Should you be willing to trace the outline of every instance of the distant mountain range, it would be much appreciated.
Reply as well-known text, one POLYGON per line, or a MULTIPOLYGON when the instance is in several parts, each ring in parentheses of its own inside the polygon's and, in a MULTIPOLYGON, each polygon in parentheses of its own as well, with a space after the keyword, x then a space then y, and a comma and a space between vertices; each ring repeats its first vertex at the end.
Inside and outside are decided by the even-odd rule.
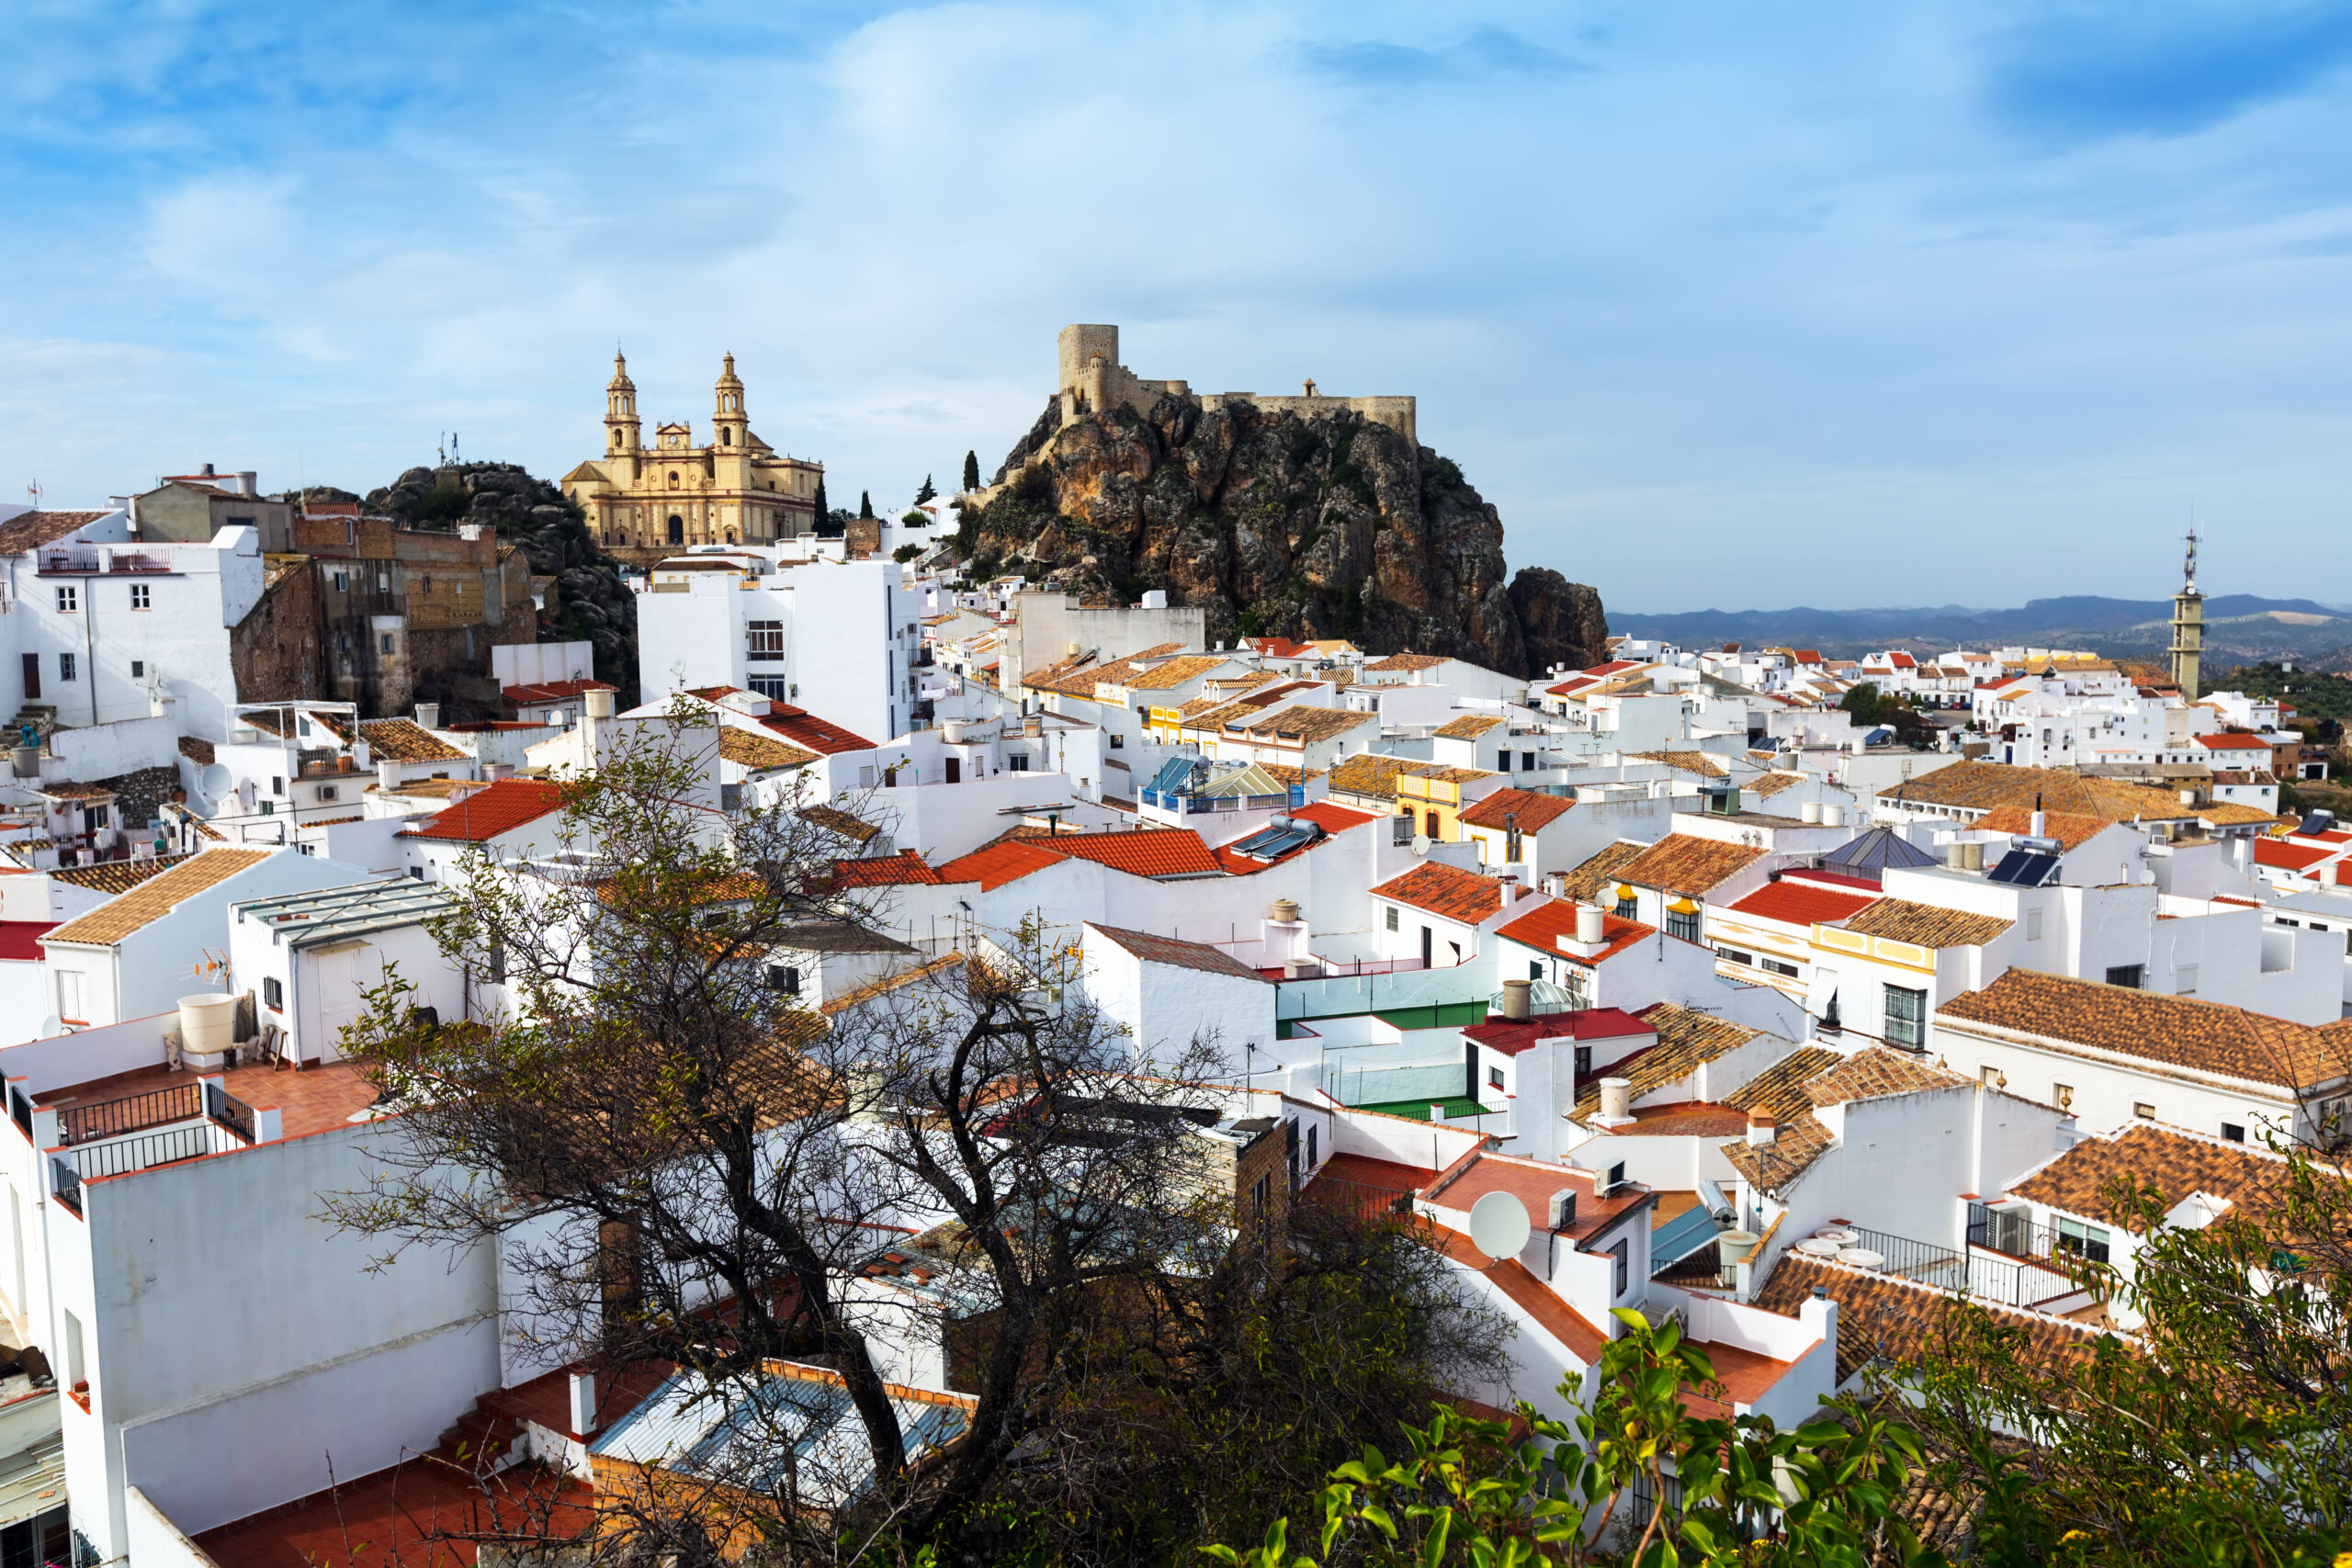
MULTIPOLYGON (((2159 656, 2170 646, 2170 601, 2137 601, 2092 596, 2036 599, 2017 609, 1979 609, 1957 605, 1827 610, 1804 606, 1778 611, 1698 611, 1667 614, 1610 613, 1611 632, 1695 648, 1730 643, 1816 649, 1830 656, 1851 656, 1893 646, 1929 651, 2018 644, 2081 649, 2126 659, 2159 656)), ((2316 668, 2352 669, 2352 612, 2308 600, 2225 593, 2205 602, 2207 667, 2214 669, 2285 657, 2316 668)))

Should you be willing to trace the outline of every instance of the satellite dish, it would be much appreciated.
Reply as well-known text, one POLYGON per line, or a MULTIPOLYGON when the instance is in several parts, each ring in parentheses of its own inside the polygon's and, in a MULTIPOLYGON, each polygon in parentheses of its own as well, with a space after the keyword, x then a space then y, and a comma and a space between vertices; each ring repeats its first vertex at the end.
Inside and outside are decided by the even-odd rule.
POLYGON ((50 1014, 43 1019, 37 1039, 48 1039, 56 1037, 63 1032, 62 1018, 56 1014, 50 1014))
POLYGON ((1527 1207, 1516 1197, 1507 1192, 1495 1191, 1479 1198, 1470 1211, 1470 1233, 1473 1243, 1482 1253, 1498 1261, 1517 1256, 1526 1246, 1532 1232, 1527 1207))
POLYGON ((196 782, 199 793, 215 800, 219 800, 229 793, 234 782, 234 773, 225 763, 214 762, 198 770, 196 782))
POLYGON ((1412 851, 1418 856, 1426 857, 1430 851, 1432 840, 1425 835, 1416 835, 1412 841, 1412 851))

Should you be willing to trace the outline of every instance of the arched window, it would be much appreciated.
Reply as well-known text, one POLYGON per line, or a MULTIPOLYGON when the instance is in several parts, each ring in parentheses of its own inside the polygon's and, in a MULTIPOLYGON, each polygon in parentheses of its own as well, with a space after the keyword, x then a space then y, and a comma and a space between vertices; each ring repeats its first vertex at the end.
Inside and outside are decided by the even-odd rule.
POLYGON ((612 432, 612 445, 616 448, 620 446, 622 438, 621 432, 616 429, 612 432))
POLYGON ((737 542, 735 530, 729 527, 725 534, 725 542, 731 545, 737 542))
POLYGON ((673 470, 668 476, 669 488, 674 489, 679 488, 680 480, 679 474, 673 470))
POLYGON ((684 540, 684 525, 683 518, 675 513, 669 517, 667 525, 669 543, 674 546, 683 544, 684 540))
POLYGON ((721 431, 722 444, 731 446, 733 431, 729 428, 721 431))

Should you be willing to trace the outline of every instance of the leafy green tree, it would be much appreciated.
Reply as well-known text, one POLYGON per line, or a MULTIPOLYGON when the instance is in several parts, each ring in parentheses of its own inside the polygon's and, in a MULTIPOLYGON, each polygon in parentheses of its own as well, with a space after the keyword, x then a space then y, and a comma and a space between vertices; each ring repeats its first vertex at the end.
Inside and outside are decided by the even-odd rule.
POLYGON ((962 490, 967 492, 978 491, 980 487, 980 473, 976 452, 968 449, 964 460, 962 490))
POLYGON ((892 560, 902 564, 911 560, 922 553, 924 546, 915 543, 909 543, 897 547, 892 553, 892 560))
POLYGON ((1881 692, 1875 682, 1862 682, 1850 688, 1840 701, 1839 706, 1859 723, 1868 726, 1874 726, 1885 722, 1886 712, 1893 705, 1881 692))
POLYGON ((2077 1280, 2096 1297, 2128 1307, 2140 1323, 2132 1339, 2103 1338, 2091 1354, 2058 1361, 2034 1354, 2030 1335, 1970 1304, 1954 1314, 1944 1343, 1902 1374, 1939 1485, 1980 1500, 1978 1547, 1986 1562, 2052 1564, 2329 1564, 2352 1540, 2352 1181, 2311 1151, 2291 1147, 2260 1191, 2242 1192, 2222 1217, 2199 1229, 2163 1223, 2167 1205, 2156 1190, 2120 1184, 2108 1193, 2104 1218, 2143 1240, 2128 1274, 2113 1264, 2075 1260, 2077 1280))
MULTIPOLYGON (((1294 1546, 1288 1519, 1275 1519, 1258 1547, 1207 1546, 1206 1555, 1233 1568, 1532 1568, 1618 1562, 1651 1564, 1936 1563, 1895 1511, 1894 1500, 1923 1457, 1910 1429, 1855 1406, 1786 1433, 1763 1417, 1695 1417, 1684 1401, 1686 1389, 1721 1389, 1705 1353, 1670 1324, 1654 1330, 1637 1312, 1618 1310, 1625 1332, 1604 1348, 1591 1400, 1569 1425, 1518 1406, 1528 1435, 1514 1442, 1507 1426, 1440 1409, 1429 1426, 1407 1430, 1410 1452, 1393 1461, 1374 1448, 1333 1470, 1310 1540, 1294 1546)), ((1572 1376, 1561 1392, 1580 1404, 1581 1381, 1572 1376)))
POLYGON ((938 493, 933 482, 932 476, 927 473, 915 498, 915 504, 919 506, 935 498, 938 493))

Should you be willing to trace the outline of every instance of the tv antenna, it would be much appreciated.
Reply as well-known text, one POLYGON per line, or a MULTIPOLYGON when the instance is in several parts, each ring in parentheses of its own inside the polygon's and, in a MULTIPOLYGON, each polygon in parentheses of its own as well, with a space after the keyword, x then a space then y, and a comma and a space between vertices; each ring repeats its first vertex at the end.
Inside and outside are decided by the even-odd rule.
POLYGON ((40 481, 36 479, 28 484, 27 490, 32 509, 37 511, 40 509, 43 492, 40 481))
POLYGON ((2185 592, 2197 592, 2197 559, 2199 536, 2193 521, 2186 535, 2185 578, 2185 592))

